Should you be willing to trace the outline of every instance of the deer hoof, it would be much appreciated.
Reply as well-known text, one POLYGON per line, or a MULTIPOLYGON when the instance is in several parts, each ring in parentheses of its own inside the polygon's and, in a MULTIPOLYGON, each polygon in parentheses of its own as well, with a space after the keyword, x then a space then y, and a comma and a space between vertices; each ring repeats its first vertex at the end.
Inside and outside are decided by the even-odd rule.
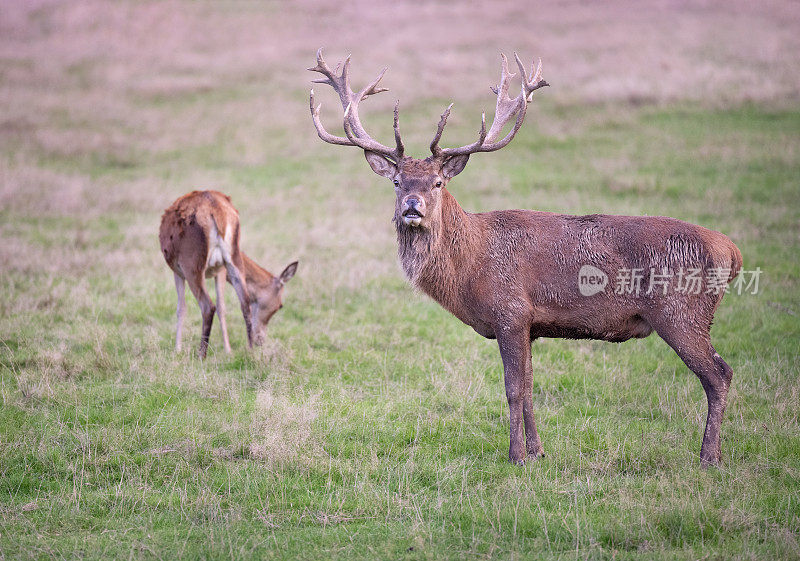
POLYGON ((529 444, 527 447, 527 452, 528 456, 534 459, 543 458, 545 457, 545 452, 540 442, 535 444, 529 444))
POLYGON ((509 462, 513 464, 518 466, 522 466, 525 464, 526 456, 524 449, 519 451, 511 452, 510 450, 509 457, 509 462))

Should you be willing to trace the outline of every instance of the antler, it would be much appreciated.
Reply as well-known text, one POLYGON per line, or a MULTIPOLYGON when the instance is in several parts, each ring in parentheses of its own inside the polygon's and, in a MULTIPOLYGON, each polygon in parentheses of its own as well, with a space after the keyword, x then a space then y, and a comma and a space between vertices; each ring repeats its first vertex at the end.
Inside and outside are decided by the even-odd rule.
POLYGON ((369 96, 388 90, 377 86, 387 69, 383 69, 376 78, 357 94, 351 89, 349 77, 350 55, 344 60, 344 64, 339 63, 333 71, 326 64, 322 56, 322 48, 317 51, 317 65, 307 70, 322 73, 326 77, 312 81, 316 83, 330 84, 339 96, 344 110, 343 121, 343 127, 347 138, 336 136, 327 132, 322 124, 319 115, 321 104, 315 107, 313 88, 310 94, 310 108, 313 122, 321 139, 326 142, 339 145, 357 146, 363 149, 381 154, 397 162, 403 158, 404 148, 398 126, 399 112, 399 101, 395 104, 394 115, 394 130, 396 145, 394 149, 387 147, 371 138, 361 124, 358 111, 360 102, 369 96))
POLYGON ((508 94, 510 81, 517 75, 509 72, 507 57, 501 53, 502 63, 501 77, 499 86, 490 88, 497 96, 495 117, 488 133, 486 129, 485 111, 482 115, 481 127, 477 142, 457 148, 440 148, 438 145, 451 110, 452 104, 444 111, 439 122, 436 133, 431 143, 430 148, 433 155, 437 157, 446 157, 458 155, 467 155, 478 152, 489 152, 501 149, 512 140, 524 121, 528 102, 532 101, 533 91, 550 84, 541 79, 542 68, 540 59, 537 68, 531 67, 530 80, 519 57, 514 53, 515 59, 521 75, 522 85, 519 95, 512 99, 508 94), (511 131, 501 141, 496 141, 505 125, 509 122, 516 114, 516 121, 511 131))

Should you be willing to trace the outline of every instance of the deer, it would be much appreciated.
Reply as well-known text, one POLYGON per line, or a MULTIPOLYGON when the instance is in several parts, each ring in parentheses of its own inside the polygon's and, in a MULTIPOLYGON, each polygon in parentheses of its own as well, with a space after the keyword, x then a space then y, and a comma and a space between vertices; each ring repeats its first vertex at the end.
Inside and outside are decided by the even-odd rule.
POLYGON ((452 104, 442 114, 430 147, 431 155, 421 160, 406 155, 398 124, 399 100, 394 107, 394 148, 374 140, 363 128, 359 118, 360 102, 387 89, 379 86, 387 68, 357 93, 350 87, 350 55, 332 71, 318 50, 316 65, 307 69, 323 76, 312 82, 330 85, 342 101, 344 138, 327 132, 322 123, 312 88, 309 100, 312 121, 321 140, 331 144, 361 148, 372 171, 392 182, 396 196, 393 218, 401 267, 410 283, 485 338, 496 339, 501 355, 510 429, 508 461, 519 465, 545 455, 536 425, 532 392, 532 343, 538 338, 590 339, 620 342, 657 333, 700 380, 706 394, 708 409, 700 456, 702 467, 720 464, 720 429, 733 372, 710 343, 710 326, 726 288, 742 267, 742 254, 729 238, 721 233, 669 217, 600 215, 577 216, 532 210, 498 210, 480 213, 465 212, 447 188, 448 182, 463 170, 472 154, 499 151, 511 142, 523 124, 533 93, 549 85, 542 77, 541 61, 528 72, 519 57, 514 54, 522 83, 518 94, 511 98, 509 87, 516 74, 509 71, 507 58, 501 54, 500 84, 490 89, 496 96, 495 117, 488 131, 484 112, 477 140, 461 147, 447 148, 439 146, 452 104), (610 285, 601 288, 603 276, 639 271, 636 282, 613 290, 610 285), (690 277, 701 280, 701 290, 681 290, 680 282, 690 277), (513 124, 505 136, 502 129, 513 120, 513 124))
POLYGON ((226 280, 232 285, 239 300, 245 324, 249 349, 263 343, 266 327, 274 314, 283 307, 283 294, 286 283, 295 275, 299 261, 292 261, 277 277, 264 269, 246 255, 240 248, 241 231, 238 212, 227 195, 217 191, 208 190, 191 192, 180 197, 167 208, 162 216, 159 233, 160 246, 167 264, 173 272, 177 297, 175 352, 182 350, 182 329, 186 313, 185 286, 187 282, 200 308, 202 316, 202 331, 197 355, 202 359, 206 357, 214 314, 218 314, 225 353, 231 353, 225 316, 224 290, 226 280), (214 277, 217 301, 215 306, 206 290, 205 279, 214 277))

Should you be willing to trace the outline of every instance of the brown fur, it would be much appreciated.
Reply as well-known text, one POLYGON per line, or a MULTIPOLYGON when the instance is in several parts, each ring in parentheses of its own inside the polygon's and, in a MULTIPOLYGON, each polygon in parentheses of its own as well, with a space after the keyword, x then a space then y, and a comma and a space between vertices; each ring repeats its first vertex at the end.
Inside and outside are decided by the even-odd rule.
POLYGON ((225 280, 231 283, 238 296, 245 321, 249 347, 263 340, 265 327, 274 313, 281 308, 284 284, 294 275, 298 262, 292 263, 277 277, 260 267, 240 250, 240 229, 238 211, 233 207, 230 197, 217 191, 194 191, 177 199, 163 214, 159 234, 160 245, 166 262, 173 271, 178 295, 176 338, 176 350, 180 350, 182 325, 185 314, 184 281, 188 283, 201 309, 203 325, 198 353, 202 358, 206 355, 214 313, 219 316, 225 350, 230 352, 226 323, 223 293, 225 280), (215 277, 217 305, 213 304, 205 288, 205 277, 215 277), (224 240, 227 232, 230 240, 224 240))
POLYGON ((724 293, 716 293, 684 294, 677 291, 674 276, 664 295, 661 286, 649 293, 649 270, 676 272, 680 269, 701 269, 705 275, 713 268, 729 268, 728 283, 737 275, 743 261, 739 250, 725 235, 672 218, 600 215, 576 216, 525 210, 508 210, 474 214, 465 212, 445 187, 435 188, 435 183, 449 180, 441 171, 443 163, 435 158, 422 161, 404 158, 397 168, 397 204, 394 218, 402 267, 411 282, 484 337, 498 339, 506 370, 506 386, 512 417, 510 460, 521 463, 527 454, 544 455, 535 425, 531 397, 530 343, 538 337, 586 338, 618 342, 647 336, 655 329, 700 378, 709 397, 709 416, 701 454, 704 464, 720 461, 719 427, 732 372, 710 345, 709 333, 714 313, 724 293), (578 272, 583 265, 591 265, 609 274, 609 285, 605 291, 586 297, 578 291, 578 272), (643 269, 640 294, 616 294, 613 287, 616 270, 643 269), (424 199, 425 216, 419 227, 406 226, 401 215, 408 197, 424 199), (527 435, 523 446, 522 421, 527 435))
POLYGON ((703 466, 720 462, 720 425, 733 372, 710 344, 710 326, 724 292, 709 291, 704 283, 698 293, 679 290, 677 275, 695 270, 703 280, 714 269, 726 270, 723 287, 737 275, 743 262, 738 248, 723 234, 671 218, 599 215, 575 216, 526 210, 507 210, 473 214, 465 212, 446 188, 448 181, 462 171, 472 153, 498 150, 509 143, 524 119, 526 106, 535 90, 548 85, 541 79, 541 63, 528 74, 517 57, 523 88, 516 98, 508 96, 510 75, 504 56, 494 122, 488 132, 483 124, 476 143, 451 150, 438 147, 451 108, 442 114, 428 159, 420 160, 404 156, 395 107, 395 149, 391 149, 370 138, 359 121, 358 102, 376 92, 380 76, 358 94, 349 89, 348 58, 339 76, 326 65, 319 51, 315 68, 341 96, 347 138, 335 137, 323 128, 311 96, 311 114, 319 136, 328 143, 361 147, 374 172, 393 181, 396 194, 395 216, 399 257, 407 278, 416 286, 484 337, 497 339, 504 366, 505 384, 510 413, 510 461, 521 464, 527 455, 544 456, 535 423, 532 399, 531 342, 539 337, 587 338, 618 342, 647 336, 655 330, 701 380, 708 399, 708 414, 701 452, 703 466), (585 295, 580 292, 579 273, 585 265, 598 269, 608 278, 605 290, 585 295), (616 291, 617 273, 641 270, 639 291, 616 291), (517 116, 513 129, 500 141, 503 126, 517 116), (663 275, 664 286, 650 280, 650 271, 663 275))

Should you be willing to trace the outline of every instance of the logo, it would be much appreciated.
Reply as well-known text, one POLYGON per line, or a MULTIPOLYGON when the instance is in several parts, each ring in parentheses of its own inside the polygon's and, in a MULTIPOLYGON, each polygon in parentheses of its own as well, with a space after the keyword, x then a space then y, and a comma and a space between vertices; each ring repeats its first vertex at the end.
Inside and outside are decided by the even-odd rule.
POLYGON ((590 265, 583 265, 578 274, 578 285, 581 295, 588 297, 603 291, 608 283, 608 276, 602 270, 590 265))

